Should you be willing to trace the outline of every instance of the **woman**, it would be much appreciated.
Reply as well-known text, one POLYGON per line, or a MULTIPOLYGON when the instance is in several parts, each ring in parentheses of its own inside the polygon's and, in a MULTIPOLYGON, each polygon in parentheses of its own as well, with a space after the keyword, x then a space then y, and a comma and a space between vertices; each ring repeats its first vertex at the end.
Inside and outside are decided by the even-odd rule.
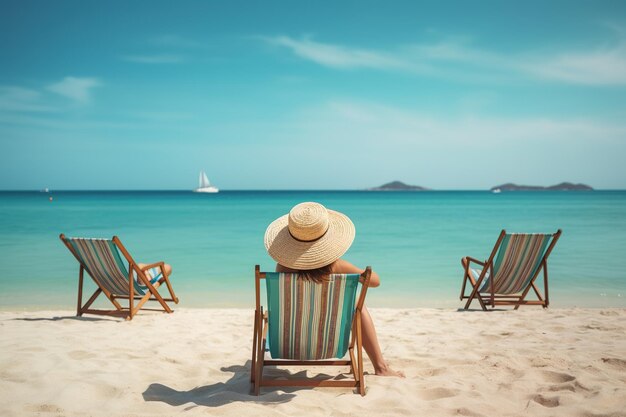
MULTIPOLYGON (((268 227, 265 234, 265 246, 270 256, 277 262, 276 271, 297 273, 307 278, 318 282, 331 274, 361 274, 363 270, 340 258, 349 248, 355 238, 355 227, 349 218, 341 213, 327 209, 319 203, 305 202, 294 206, 289 213, 272 222, 268 227)), ((362 338, 363 346, 374 367, 376 375, 405 377, 402 372, 391 369, 383 357, 374 325, 368 310, 364 307, 362 313, 362 338)), ((372 272, 369 287, 378 287, 381 283, 377 273, 372 272)))

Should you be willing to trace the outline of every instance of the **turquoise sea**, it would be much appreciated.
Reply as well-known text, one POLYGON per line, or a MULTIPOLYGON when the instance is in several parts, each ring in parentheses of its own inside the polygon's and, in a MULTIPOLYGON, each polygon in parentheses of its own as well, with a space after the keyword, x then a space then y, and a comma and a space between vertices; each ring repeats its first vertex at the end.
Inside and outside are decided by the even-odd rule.
POLYGON ((225 191, 215 195, 204 195, 181 191, 161 192, 76 192, 0 192, 0 308, 7 310, 62 308, 75 309, 77 286, 78 264, 57 237, 62 232, 70 236, 107 237, 118 235, 137 261, 146 263, 163 260, 173 265, 172 281, 183 307, 253 307, 253 266, 258 263, 264 270, 273 270, 274 264, 264 250, 263 237, 266 225, 301 201, 316 201, 348 215, 356 225, 357 237, 345 258, 359 266, 371 265, 381 276, 381 286, 368 293, 368 304, 379 307, 461 307, 458 298, 462 275, 460 258, 466 254, 485 260, 502 228, 514 232, 553 232, 561 227, 563 234, 549 260, 551 306, 626 307, 626 191, 562 192, 518 192, 495 194, 483 191, 439 191, 414 193, 339 191, 225 191))

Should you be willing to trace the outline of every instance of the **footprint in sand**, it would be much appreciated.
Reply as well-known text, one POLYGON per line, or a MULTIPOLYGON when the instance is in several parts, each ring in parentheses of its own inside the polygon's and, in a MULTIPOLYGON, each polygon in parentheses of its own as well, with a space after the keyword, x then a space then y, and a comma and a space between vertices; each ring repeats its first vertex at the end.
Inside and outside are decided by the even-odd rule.
POLYGON ((617 358, 601 358, 604 363, 618 370, 622 371, 626 370, 626 360, 621 359, 617 358))
POLYGON ((544 397, 543 395, 537 394, 532 399, 532 400, 545 407, 551 408, 558 407, 560 404, 559 397, 544 397))
POLYGON ((544 380, 544 381, 554 383, 563 383, 572 381, 576 379, 576 377, 568 374, 544 370, 546 371, 541 371, 541 374, 544 380))
POLYGON ((484 417, 484 415, 478 413, 466 408, 459 408, 454 410, 457 415, 459 415, 467 417, 484 417))
POLYGON ((547 388, 547 390, 552 392, 565 391, 575 392, 584 391, 590 391, 589 389, 581 384, 577 381, 573 381, 575 382, 570 382, 551 386, 547 388))
POLYGON ((452 397, 458 395, 458 391, 439 387, 430 389, 422 390, 417 394, 421 399, 429 401, 436 400, 444 398, 452 397))
POLYGON ((574 384, 569 383, 565 383, 565 384, 558 385, 554 385, 547 388, 547 390, 552 392, 565 391, 576 392, 576 388, 574 384))

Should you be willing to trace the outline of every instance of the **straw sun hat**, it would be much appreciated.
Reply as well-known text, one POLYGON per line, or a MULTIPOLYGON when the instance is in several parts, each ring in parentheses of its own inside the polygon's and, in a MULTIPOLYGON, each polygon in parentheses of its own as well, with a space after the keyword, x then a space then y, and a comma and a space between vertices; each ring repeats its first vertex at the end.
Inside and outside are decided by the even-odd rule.
POLYGON ((304 202, 293 207, 288 214, 280 217, 271 223, 266 230, 264 241, 266 249, 271 257, 280 264, 291 269, 302 270, 316 269, 330 264, 340 258, 350 248, 355 236, 355 227, 351 220, 344 214, 326 209, 322 204, 311 202, 304 202))

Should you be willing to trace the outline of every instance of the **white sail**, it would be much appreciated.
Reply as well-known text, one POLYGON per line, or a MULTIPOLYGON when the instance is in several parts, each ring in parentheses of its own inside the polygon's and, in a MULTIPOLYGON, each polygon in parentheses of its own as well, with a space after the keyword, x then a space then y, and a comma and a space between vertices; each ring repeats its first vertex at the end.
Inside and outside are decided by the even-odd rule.
POLYGON ((199 183, 199 188, 205 188, 210 186, 210 183, 206 175, 207 174, 203 171, 200 172, 199 183))

